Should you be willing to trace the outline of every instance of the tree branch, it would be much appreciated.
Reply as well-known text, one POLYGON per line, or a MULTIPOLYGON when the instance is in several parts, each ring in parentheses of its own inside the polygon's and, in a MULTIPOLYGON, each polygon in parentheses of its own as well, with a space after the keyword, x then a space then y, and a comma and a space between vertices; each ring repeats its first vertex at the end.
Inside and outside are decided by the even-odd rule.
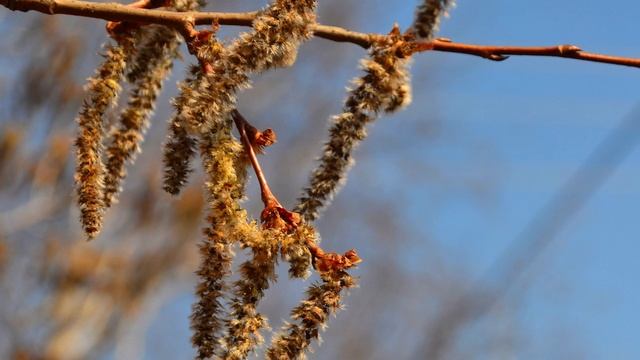
MULTIPOLYGON (((149 24, 153 23, 173 27, 186 37, 193 25, 209 25, 215 22, 224 25, 251 26, 253 20, 256 16, 256 12, 236 13, 208 12, 176 12, 164 10, 136 8, 116 3, 96 3, 78 0, 0 0, 0 4, 12 10, 23 11, 36 11, 47 14, 62 14, 101 19, 109 21, 124 21, 142 24, 149 24)), ((640 59, 614 56, 585 52, 575 45, 564 45, 540 47, 492 46, 457 43, 442 38, 431 41, 415 41, 414 46, 415 52, 433 51, 459 53, 478 56, 495 61, 506 60, 510 55, 557 57, 627 66, 640 68, 640 59)), ((339 27, 317 24, 312 29, 315 36, 338 42, 348 42, 367 48, 371 46, 376 42, 385 39, 387 35, 381 34, 356 32, 339 27)))
POLYGON ((440 38, 432 41, 417 43, 417 51, 426 51, 431 50, 445 52, 460 53, 482 57, 494 61, 503 61, 507 59, 512 55, 540 56, 568 58, 587 61, 604 63, 634 67, 640 67, 640 59, 612 56, 608 55, 585 52, 577 46, 568 44, 554 46, 540 47, 498 46, 477 45, 473 44, 456 43, 444 38, 440 38))

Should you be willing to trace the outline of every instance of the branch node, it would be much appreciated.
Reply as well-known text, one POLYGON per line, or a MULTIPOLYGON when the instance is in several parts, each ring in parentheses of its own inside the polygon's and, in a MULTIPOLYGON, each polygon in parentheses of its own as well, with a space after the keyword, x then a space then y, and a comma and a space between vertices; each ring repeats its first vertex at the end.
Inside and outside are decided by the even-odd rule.
POLYGON ((583 50, 579 47, 574 45, 568 44, 558 45, 558 53, 561 55, 565 55, 582 51, 583 50))
POLYGON ((486 58, 491 60, 500 62, 508 59, 510 57, 505 55, 499 54, 487 54, 489 55, 485 56, 486 58))

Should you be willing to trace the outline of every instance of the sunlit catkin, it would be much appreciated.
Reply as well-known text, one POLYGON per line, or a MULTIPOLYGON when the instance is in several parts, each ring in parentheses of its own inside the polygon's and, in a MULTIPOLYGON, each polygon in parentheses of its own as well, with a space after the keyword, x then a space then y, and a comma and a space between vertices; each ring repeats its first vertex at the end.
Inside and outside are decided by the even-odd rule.
POLYGON ((393 112, 406 105, 411 101, 411 91, 408 72, 408 59, 398 55, 397 48, 405 40, 395 27, 388 37, 382 42, 376 43, 372 48, 368 57, 362 61, 361 68, 366 74, 352 81, 354 87, 349 91, 342 113, 333 117, 332 124, 329 131, 329 139, 324 146, 324 151, 315 170, 311 173, 310 184, 304 191, 295 210, 308 221, 313 221, 318 217, 320 208, 327 203, 346 179, 346 174, 353 161, 352 155, 354 148, 367 137, 366 126, 378 118, 380 112, 393 112))
POLYGON ((198 85, 199 91, 194 92, 192 106, 183 107, 178 115, 184 120, 186 128, 192 133, 206 133, 229 114, 235 107, 237 91, 250 86, 248 74, 261 72, 274 67, 290 66, 295 60, 298 46, 312 35, 311 26, 315 21, 316 0, 276 0, 265 9, 259 13, 253 22, 253 30, 243 34, 229 46, 227 54, 211 64, 211 73, 204 77, 198 85))
POLYGON ((196 290, 197 300, 193 307, 191 318, 192 341, 197 350, 199 359, 208 359, 216 354, 224 323, 224 310, 221 301, 226 289, 225 279, 230 273, 233 256, 232 247, 234 241, 245 235, 246 229, 238 224, 247 224, 246 211, 240 207, 239 202, 243 195, 246 174, 244 168, 243 150, 241 144, 231 137, 229 121, 225 127, 208 136, 204 136, 200 139, 201 155, 206 176, 205 188, 208 198, 208 214, 207 219, 208 227, 204 230, 205 240, 200 244, 201 264, 197 272, 199 280, 196 290))
POLYGON ((323 283, 311 285, 307 292, 306 298, 292 311, 291 316, 294 322, 286 325, 279 333, 274 336, 271 346, 266 353, 266 357, 271 360, 296 359, 304 359, 312 340, 319 339, 320 331, 326 327, 330 315, 341 308, 341 291, 355 286, 354 279, 344 271, 333 271, 320 274, 323 283))
MULTIPOLYGON (((185 80, 179 84, 180 93, 173 101, 175 112, 169 123, 167 138, 163 150, 163 159, 164 171, 163 189, 173 195, 177 195, 186 183, 189 175, 192 171, 190 163, 196 152, 196 135, 189 133, 186 128, 187 120, 184 116, 193 116, 199 118, 213 115, 205 110, 215 99, 213 94, 204 89, 209 80, 210 75, 204 73, 201 66, 192 66, 185 80), (194 111, 186 111, 191 108, 200 110, 194 111), (198 103, 198 101, 206 101, 206 103, 198 103)), ((225 54, 225 49, 215 36, 210 36, 207 42, 198 48, 198 58, 209 63, 216 61, 225 54)))
POLYGON ((133 161, 136 154, 140 151, 140 147, 149 124, 149 119, 154 109, 156 99, 162 87, 163 82, 169 74, 176 56, 179 41, 175 32, 165 27, 156 26, 146 29, 148 37, 138 52, 135 62, 137 66, 132 68, 127 77, 134 81, 127 107, 122 111, 117 128, 112 132, 106 152, 107 161, 106 165, 104 201, 107 208, 115 202, 121 186, 122 181, 126 175, 125 165, 127 161, 133 161))
POLYGON ((191 170, 189 164, 194 152, 192 142, 193 136, 206 133, 219 126, 235 107, 237 91, 250 86, 249 74, 263 71, 275 67, 289 66, 295 61, 298 45, 312 35, 310 27, 315 21, 316 0, 295 1, 291 0, 276 0, 265 9, 259 13, 253 23, 253 31, 243 34, 225 49, 213 35, 205 45, 198 47, 196 54, 201 63, 206 63, 211 70, 205 73, 200 66, 191 71, 191 76, 180 85, 180 95, 174 100, 175 114, 170 121, 170 127, 164 151, 164 189, 171 194, 177 194, 185 183, 191 170))
POLYGON ((224 339, 223 344, 225 349, 221 357, 223 359, 236 360, 245 359, 264 341, 260 331, 268 326, 267 318, 257 311, 258 304, 263 297, 271 282, 275 281, 276 277, 275 268, 278 252, 278 242, 270 235, 279 230, 270 230, 260 231, 253 223, 254 232, 240 241, 244 248, 251 248, 251 258, 240 265, 240 279, 234 283, 233 296, 230 303, 231 312, 227 321, 227 333, 224 339))
POLYGON ((90 78, 87 87, 88 97, 85 101, 79 114, 77 120, 79 128, 77 138, 75 142, 77 162, 75 176, 76 188, 81 215, 81 223, 89 239, 93 238, 101 231, 104 209, 104 166, 102 158, 104 126, 103 117, 106 110, 116 99, 121 89, 120 85, 125 69, 127 60, 133 52, 134 47, 131 38, 122 38, 118 46, 111 43, 106 45, 103 63, 98 67, 94 76, 90 78))
POLYGON ((418 38, 429 39, 433 38, 435 34, 439 29, 440 18, 447 15, 447 10, 455 5, 455 0, 424 0, 417 8, 413 25, 412 27, 415 31, 418 38))

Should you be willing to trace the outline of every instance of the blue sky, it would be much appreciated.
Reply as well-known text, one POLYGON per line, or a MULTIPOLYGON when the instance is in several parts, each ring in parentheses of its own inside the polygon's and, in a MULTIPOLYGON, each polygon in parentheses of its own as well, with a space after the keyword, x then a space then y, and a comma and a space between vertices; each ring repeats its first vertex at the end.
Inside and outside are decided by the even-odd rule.
MULTIPOLYGON (((586 63, 562 59, 513 57, 503 63, 493 63, 470 57, 433 53, 417 59, 413 68, 419 73, 428 66, 430 73, 423 76, 436 82, 439 117, 465 143, 479 151, 490 153, 490 165, 498 170, 496 191, 488 205, 479 206, 465 199, 449 202, 438 219, 430 222, 438 240, 450 250, 450 257, 463 257, 468 268, 482 273, 578 166, 606 134, 634 109, 638 102, 637 85, 640 75, 637 69, 586 63)), ((636 217, 640 209, 640 152, 635 150, 577 216, 570 222, 540 259, 526 297, 526 311, 533 342, 546 321, 563 323, 583 340, 588 359, 640 359, 640 347, 634 334, 640 333, 640 290, 636 283, 640 271, 638 235, 640 227, 636 217)), ((471 2, 460 1, 451 18, 443 24, 441 34, 458 41, 491 44, 545 45, 573 43, 589 51, 639 57, 637 20, 640 13, 640 3, 628 1, 604 4, 598 1, 493 1, 471 2)), ((438 147, 439 160, 462 173, 473 167, 455 147, 444 144, 438 147)), ((400 122, 418 111, 426 96, 416 82, 414 107, 398 117, 400 122)), ((424 148, 413 151, 430 153, 435 150, 425 143, 424 148)), ((412 196, 419 202, 423 192, 418 189, 412 196)))

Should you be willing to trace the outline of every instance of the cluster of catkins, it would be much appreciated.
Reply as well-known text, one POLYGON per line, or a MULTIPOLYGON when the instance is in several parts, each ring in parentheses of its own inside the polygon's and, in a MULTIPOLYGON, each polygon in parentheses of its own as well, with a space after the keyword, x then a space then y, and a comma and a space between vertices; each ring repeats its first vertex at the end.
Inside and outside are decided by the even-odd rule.
MULTIPOLYGON (((345 270, 361 261, 354 250, 341 255, 325 252, 317 245, 318 235, 310 223, 318 217, 318 211, 336 192, 352 162, 352 151, 366 136, 366 126, 384 112, 393 112, 408 104, 411 100, 408 70, 411 41, 417 37, 430 38, 450 1, 428 0, 419 7, 414 25, 403 35, 397 27, 371 44, 369 55, 362 62, 363 75, 353 81, 341 114, 335 116, 319 164, 293 213, 287 211, 276 201, 265 201, 262 226, 250 218, 242 204, 253 143, 245 134, 246 124, 236 108, 236 93, 250 86, 249 76, 269 69, 294 64, 299 45, 310 37, 315 22, 316 0, 276 0, 256 15, 251 29, 226 46, 217 40, 214 31, 195 31, 187 40, 189 50, 198 60, 179 87, 181 94, 173 101, 175 112, 170 122, 164 152, 164 190, 177 195, 188 179, 193 158, 199 153, 206 178, 205 187, 208 209, 205 237, 199 246, 202 260, 198 270, 197 299, 191 316, 192 340, 199 358, 245 359, 263 342, 262 330, 268 327, 267 319, 256 309, 266 289, 276 280, 275 268, 279 258, 290 263, 290 277, 305 278, 313 265, 322 281, 309 287, 306 299, 291 312, 293 320, 274 335, 266 356, 271 359, 302 359, 313 338, 317 339, 330 314, 339 309, 343 290, 354 286, 354 280, 345 270), (240 278, 228 284, 235 247, 248 250, 251 256, 239 267, 240 278), (242 143, 231 133, 234 121, 242 137, 242 143)), ((79 133, 76 142, 77 160, 76 179, 82 224, 88 237, 93 238, 100 232, 104 210, 115 203, 126 173, 125 166, 139 151, 156 99, 178 53, 181 38, 175 30, 161 26, 112 23, 110 29, 115 42, 106 45, 104 60, 87 86, 88 96, 78 117, 79 133), (117 98, 124 79, 132 86, 128 101, 112 131, 105 131, 104 114, 117 98)), ((166 6, 173 11, 195 10, 202 6, 195 0, 186 0, 157 4, 150 0, 148 7, 166 6)))

